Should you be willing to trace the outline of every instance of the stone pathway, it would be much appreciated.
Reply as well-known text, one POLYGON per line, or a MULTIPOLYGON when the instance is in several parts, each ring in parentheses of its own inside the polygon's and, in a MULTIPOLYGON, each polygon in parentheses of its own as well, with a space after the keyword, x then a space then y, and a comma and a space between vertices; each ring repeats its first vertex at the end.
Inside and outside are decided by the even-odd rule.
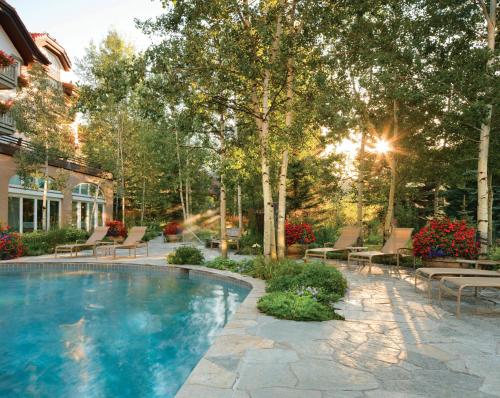
MULTIPOLYGON (((439 397, 500 397, 500 313, 477 314, 472 312, 473 306, 466 306, 462 320, 457 320, 451 312, 429 303, 424 294, 415 291, 408 276, 402 275, 403 280, 383 273, 371 276, 341 266, 342 270, 348 279, 350 288, 345 300, 339 306, 347 321, 312 322, 308 323, 278 320, 261 314, 255 309, 255 302, 262 292, 264 286, 257 286, 190 376, 176 398, 200 397, 275 398, 381 397, 386 398, 439 397)), ((446 309, 454 310, 453 301, 446 302, 446 309)))
MULTIPOLYGON (((256 308, 256 301, 264 294, 265 283, 249 277, 236 276, 253 284, 252 290, 178 393, 176 398, 226 398, 304 398, 361 397, 403 398, 422 397, 500 397, 500 309, 496 306, 464 304, 461 321, 454 317, 454 300, 444 300, 444 308, 428 301, 425 294, 414 291, 412 278, 405 274, 395 276, 375 267, 373 275, 339 266, 349 281, 349 290, 344 300, 337 305, 347 321, 312 322, 308 323, 278 320, 260 313, 256 308)), ((165 244, 157 239, 151 243, 150 257, 140 256, 136 259, 119 258, 115 262, 164 265, 166 254, 176 248, 179 244, 165 244)), ((21 258, 19 262, 68 262, 68 257, 55 260, 52 255, 30 258, 21 258)), ((79 257, 70 261, 112 263, 112 258, 79 257)), ((219 255, 216 250, 204 249, 205 256, 210 259, 219 255)), ((228 272, 210 270, 224 275, 228 272)))

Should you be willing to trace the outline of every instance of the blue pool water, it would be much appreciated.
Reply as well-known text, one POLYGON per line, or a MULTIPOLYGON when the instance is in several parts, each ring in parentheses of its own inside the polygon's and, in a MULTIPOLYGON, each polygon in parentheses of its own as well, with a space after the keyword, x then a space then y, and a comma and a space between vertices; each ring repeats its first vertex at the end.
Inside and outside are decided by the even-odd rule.
POLYGON ((217 331, 224 326, 249 291, 245 287, 210 278, 166 272, 146 272, 52 271, 4 272, 0 271, 0 397, 69 397, 173 397, 212 342, 217 331))

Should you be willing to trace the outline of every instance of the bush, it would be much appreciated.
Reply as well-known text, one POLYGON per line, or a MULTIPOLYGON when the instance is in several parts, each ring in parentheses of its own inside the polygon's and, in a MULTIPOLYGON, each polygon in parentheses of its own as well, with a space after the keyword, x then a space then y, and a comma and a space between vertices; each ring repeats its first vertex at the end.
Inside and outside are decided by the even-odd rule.
POLYGON ((274 292, 264 296, 259 299, 257 306, 259 310, 269 315, 282 319, 286 319, 300 321, 323 321, 340 318, 331 308, 316 301, 310 296, 305 295, 301 296, 295 294, 291 292, 274 292))
POLYGON ((281 268, 275 276, 268 281, 266 290, 270 292, 285 291, 299 293, 309 289, 313 297, 323 304, 328 305, 339 300, 345 293, 347 286, 347 282, 341 272, 334 268, 331 268, 319 262, 314 262, 308 265, 297 266, 290 266, 281 268))
POLYGON ((174 235, 181 234, 183 230, 180 224, 176 222, 171 222, 167 223, 163 230, 163 234, 166 235, 174 235))
POLYGON ((447 218, 441 218, 432 220, 415 235, 413 239, 413 247, 414 255, 422 258, 431 259, 437 257, 445 257, 449 256, 454 257, 477 258, 479 250, 479 243, 476 239, 476 229, 468 226, 465 221, 451 220, 447 218))
MULTIPOLYGON (((336 242, 337 239, 339 235, 339 231, 338 228, 334 227, 322 227, 324 228, 320 228, 315 232, 316 240, 314 246, 315 247, 323 247, 325 243, 332 242, 336 242)), ((309 248, 313 248, 313 245, 310 245, 309 248)))
POLYGON ((107 234, 107 236, 112 237, 123 237, 123 238, 127 237, 127 231, 125 225, 120 221, 116 220, 113 220, 106 222, 106 226, 109 227, 107 234))
POLYGON ((24 247, 21 238, 19 234, 14 232, 8 227, 0 228, 0 260, 8 260, 22 256, 24 252, 24 247))
POLYGON ((238 268, 239 264, 237 261, 229 259, 225 259, 221 257, 217 257, 216 259, 206 262, 205 265, 206 267, 221 270, 227 270, 234 271, 238 268))
POLYGON ((204 257, 202 253, 198 248, 188 246, 178 247, 175 252, 168 254, 167 259, 168 263, 173 264, 199 265, 203 264, 204 260, 204 257))
POLYGON ((308 223, 299 223, 295 224, 287 221, 285 223, 285 231, 286 243, 288 246, 296 243, 303 244, 307 244, 314 243, 316 239, 315 235, 312 229, 312 225, 308 223))
POLYGON ((74 243, 79 240, 86 240, 89 234, 85 231, 73 228, 62 228, 48 231, 37 231, 23 234, 21 238, 25 251, 24 255, 33 256, 45 254, 54 253, 55 246, 63 244, 74 243))

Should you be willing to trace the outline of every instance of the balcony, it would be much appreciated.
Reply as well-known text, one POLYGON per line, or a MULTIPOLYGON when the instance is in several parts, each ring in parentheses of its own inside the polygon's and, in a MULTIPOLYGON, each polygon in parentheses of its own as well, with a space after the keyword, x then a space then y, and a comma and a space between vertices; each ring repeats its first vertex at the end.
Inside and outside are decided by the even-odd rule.
POLYGON ((5 112, 7 113, 0 113, 0 134, 13 134, 15 131, 15 123, 13 118, 10 112, 5 112))
POLYGON ((17 68, 17 63, 4 67, 0 67, 0 89, 14 89, 17 85, 17 75, 18 77, 17 68))

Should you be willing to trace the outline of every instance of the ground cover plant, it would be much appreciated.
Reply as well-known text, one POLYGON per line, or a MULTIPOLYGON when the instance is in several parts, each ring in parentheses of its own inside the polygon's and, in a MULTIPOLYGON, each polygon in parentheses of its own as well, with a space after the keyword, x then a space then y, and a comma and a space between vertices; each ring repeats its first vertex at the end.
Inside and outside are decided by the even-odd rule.
POLYGON ((265 313, 283 319, 306 321, 322 321, 343 318, 335 312, 334 305, 344 294, 347 288, 347 282, 341 272, 320 262, 314 262, 305 264, 290 260, 285 260, 270 262, 261 256, 251 260, 247 260, 240 262, 229 259, 217 258, 204 264, 210 268, 235 272, 266 280, 267 284, 266 290, 267 294, 258 301, 258 309, 265 313))
POLYGON ((174 264, 185 265, 183 264, 192 265, 202 265, 204 261, 204 257, 201 251, 197 248, 189 246, 184 246, 176 249, 175 252, 171 253, 167 256, 167 260, 169 264, 174 264))

